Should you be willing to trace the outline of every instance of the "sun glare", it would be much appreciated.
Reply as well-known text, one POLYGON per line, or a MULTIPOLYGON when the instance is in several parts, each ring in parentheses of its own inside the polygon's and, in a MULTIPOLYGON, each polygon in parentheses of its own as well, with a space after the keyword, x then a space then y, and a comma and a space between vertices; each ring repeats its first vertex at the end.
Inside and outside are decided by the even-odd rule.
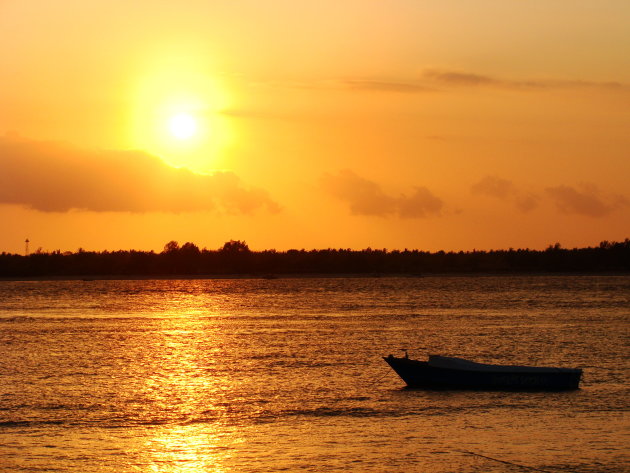
POLYGON ((181 113, 171 117, 168 124, 168 127, 172 135, 176 138, 184 140, 192 137, 196 134, 198 127, 196 119, 190 115, 185 113, 181 113))
POLYGON ((224 151, 233 141, 231 120, 222 111, 229 108, 231 100, 226 88, 196 55, 184 55, 179 50, 176 57, 160 54, 143 66, 144 73, 140 75, 130 89, 130 100, 133 105, 129 110, 129 147, 140 149, 160 158, 171 166, 187 168, 196 172, 210 172, 218 167, 223 168, 224 151))

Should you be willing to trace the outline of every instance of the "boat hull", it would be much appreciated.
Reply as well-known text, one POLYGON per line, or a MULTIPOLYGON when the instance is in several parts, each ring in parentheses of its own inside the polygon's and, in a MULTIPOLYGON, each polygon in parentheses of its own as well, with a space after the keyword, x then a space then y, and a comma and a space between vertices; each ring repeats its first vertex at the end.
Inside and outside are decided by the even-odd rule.
POLYGON ((486 390, 543 391, 557 391, 578 389, 582 371, 578 369, 493 366, 493 370, 453 369, 433 366, 428 362, 390 356, 383 358, 391 367, 405 382, 409 388, 426 389, 486 390))

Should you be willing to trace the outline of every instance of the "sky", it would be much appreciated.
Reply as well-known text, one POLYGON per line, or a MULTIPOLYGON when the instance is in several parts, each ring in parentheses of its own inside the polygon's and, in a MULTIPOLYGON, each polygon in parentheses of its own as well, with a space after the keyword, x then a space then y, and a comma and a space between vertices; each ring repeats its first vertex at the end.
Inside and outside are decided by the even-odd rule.
POLYGON ((160 250, 171 240, 216 250, 230 239, 245 240, 252 249, 386 248, 457 251, 517 248, 543 249, 558 242, 564 247, 583 247, 630 238, 630 1, 534 0, 523 2, 499 0, 316 0, 121 1, 117 0, 0 0, 0 252, 24 253, 27 237, 31 250, 160 250))

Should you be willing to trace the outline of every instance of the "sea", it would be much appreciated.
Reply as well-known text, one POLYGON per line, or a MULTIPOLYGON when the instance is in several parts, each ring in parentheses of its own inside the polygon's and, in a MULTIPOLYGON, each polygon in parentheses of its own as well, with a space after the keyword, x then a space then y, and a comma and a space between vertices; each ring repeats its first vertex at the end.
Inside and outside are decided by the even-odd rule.
POLYGON ((23 281, 0 281, 0 472, 248 472, 405 472, 503 473, 532 471, 593 473, 630 471, 630 276, 626 275, 419 276, 415 277, 23 281), (405 348, 411 358, 423 359, 429 354, 464 357, 478 362, 583 368, 581 389, 563 392, 410 391, 381 358, 389 354, 402 355, 405 348))

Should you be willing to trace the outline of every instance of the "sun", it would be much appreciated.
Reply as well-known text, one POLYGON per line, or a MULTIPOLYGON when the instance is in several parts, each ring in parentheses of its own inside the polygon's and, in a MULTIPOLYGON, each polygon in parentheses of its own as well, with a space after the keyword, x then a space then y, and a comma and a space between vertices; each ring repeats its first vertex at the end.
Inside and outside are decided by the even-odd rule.
POLYGON ((187 113, 180 113, 170 117, 168 124, 168 128, 171 134, 176 138, 182 140, 186 140, 192 138, 197 133, 198 127, 197 120, 191 115, 187 113))
POLYGON ((188 65, 179 55, 175 61, 157 62, 147 73, 139 77, 130 90, 130 102, 133 106, 129 107, 128 147, 142 150, 161 159, 170 166, 189 169, 195 172, 205 173, 226 167, 225 162, 228 158, 227 150, 234 142, 233 124, 231 116, 224 112, 231 109, 231 96, 226 85, 214 77, 210 71, 196 67, 205 62, 193 57, 188 65))

